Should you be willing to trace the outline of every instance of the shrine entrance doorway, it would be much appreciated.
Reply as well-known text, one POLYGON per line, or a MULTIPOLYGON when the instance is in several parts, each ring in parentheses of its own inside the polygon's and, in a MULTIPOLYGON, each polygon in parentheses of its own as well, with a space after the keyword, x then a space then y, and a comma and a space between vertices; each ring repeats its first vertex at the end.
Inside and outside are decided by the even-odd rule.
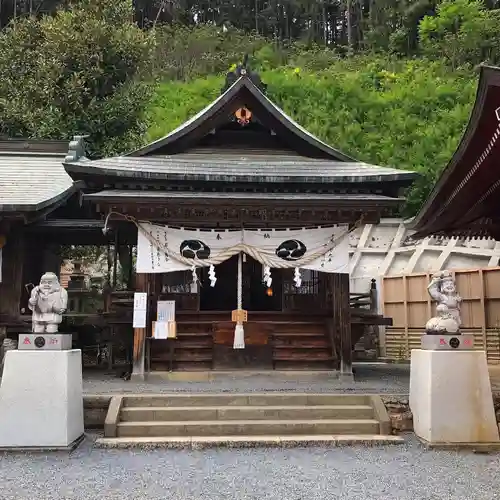
MULTIPOLYGON (((263 281, 263 265, 246 254, 243 264, 243 309, 250 311, 282 311, 282 273, 278 270, 272 270, 272 287, 267 287, 263 281)), ((237 284, 238 254, 215 267, 217 280, 215 287, 209 287, 208 268, 202 268, 202 285, 200 291, 200 311, 231 311, 237 308, 237 284)))

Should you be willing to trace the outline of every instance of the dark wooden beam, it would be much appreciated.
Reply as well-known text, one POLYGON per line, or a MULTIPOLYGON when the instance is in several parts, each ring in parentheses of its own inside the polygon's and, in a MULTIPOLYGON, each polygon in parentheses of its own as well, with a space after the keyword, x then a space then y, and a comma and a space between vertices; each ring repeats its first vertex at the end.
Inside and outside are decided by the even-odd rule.
POLYGON ((244 207, 227 204, 223 205, 214 203, 211 207, 196 205, 186 207, 179 205, 175 207, 150 206, 127 204, 123 205, 117 204, 111 205, 105 209, 129 215, 139 220, 164 223, 164 224, 195 227, 239 227, 243 224, 247 227, 298 227, 334 224, 349 224, 361 221, 367 223, 376 224, 385 213, 385 209, 381 207, 364 208, 360 207, 344 208, 340 209, 324 206, 312 208, 305 208, 299 205, 292 205, 288 208, 258 207, 244 207))
POLYGON ((340 378, 351 379, 353 375, 352 370, 352 346, 349 295, 349 274, 333 274, 332 279, 333 321, 333 331, 339 338, 340 350, 339 354, 340 362, 340 378))

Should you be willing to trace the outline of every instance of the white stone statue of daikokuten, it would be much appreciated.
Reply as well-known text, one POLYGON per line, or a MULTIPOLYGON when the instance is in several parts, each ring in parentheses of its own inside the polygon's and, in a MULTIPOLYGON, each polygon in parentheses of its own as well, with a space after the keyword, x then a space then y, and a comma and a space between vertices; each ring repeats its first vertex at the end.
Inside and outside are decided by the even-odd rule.
POLYGON ((58 326, 62 321, 62 315, 67 309, 68 296, 67 292, 60 284, 57 276, 53 272, 48 272, 43 275, 40 280, 40 284, 33 289, 29 301, 29 309, 33 311, 32 322, 32 331, 35 333, 58 333, 58 326))
POLYGON ((448 271, 442 271, 434 274, 428 287, 428 293, 438 304, 436 310, 437 316, 429 320, 426 325, 426 334, 459 334, 461 324, 460 309, 462 298, 458 295, 453 275, 448 271))

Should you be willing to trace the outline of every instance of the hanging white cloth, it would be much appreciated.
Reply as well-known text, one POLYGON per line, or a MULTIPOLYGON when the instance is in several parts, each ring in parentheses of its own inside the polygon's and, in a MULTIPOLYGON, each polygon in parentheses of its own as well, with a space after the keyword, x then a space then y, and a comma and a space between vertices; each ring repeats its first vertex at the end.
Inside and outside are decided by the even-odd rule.
POLYGON ((141 223, 138 230, 137 273, 166 273, 183 270, 188 270, 194 267, 206 267, 218 264, 243 251, 269 268, 300 268, 333 273, 348 273, 349 263, 349 252, 348 229, 346 225, 339 225, 331 227, 291 230, 272 230, 206 231, 173 228, 151 224, 141 223))

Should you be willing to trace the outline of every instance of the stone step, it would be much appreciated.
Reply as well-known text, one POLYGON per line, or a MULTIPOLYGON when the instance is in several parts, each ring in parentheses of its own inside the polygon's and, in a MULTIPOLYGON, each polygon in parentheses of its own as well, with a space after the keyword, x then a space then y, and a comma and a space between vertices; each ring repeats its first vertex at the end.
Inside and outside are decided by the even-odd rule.
POLYGON ((253 436, 264 435, 311 435, 354 434, 358 435, 367 434, 371 435, 380 433, 380 426, 378 421, 373 419, 323 419, 321 420, 292 420, 288 421, 278 420, 230 420, 169 422, 165 421, 131 422, 118 422, 117 427, 117 437, 141 437, 218 436, 249 435, 253 436))
POLYGON ((374 434, 354 435, 277 435, 255 436, 240 435, 219 437, 215 436, 169 437, 132 437, 110 438, 100 438, 95 441, 95 448, 141 448, 150 449, 154 448, 201 449, 218 447, 236 448, 275 447, 311 447, 315 446, 328 447, 361 445, 366 446, 380 446, 402 444, 406 441, 401 436, 385 436, 374 434))
POLYGON ((312 420, 319 419, 371 419, 374 415, 373 408, 369 405, 352 405, 278 406, 264 405, 266 406, 228 406, 220 407, 216 406, 184 407, 126 407, 121 410, 120 419, 123 422, 162 421, 239 420, 291 420, 296 419, 303 420, 308 419, 312 420))
POLYGON ((195 394, 183 393, 155 395, 149 394, 124 396, 123 407, 164 407, 237 406, 303 406, 310 405, 314 406, 323 405, 371 405, 370 396, 366 395, 324 394, 281 393, 275 393, 221 394, 195 394))

